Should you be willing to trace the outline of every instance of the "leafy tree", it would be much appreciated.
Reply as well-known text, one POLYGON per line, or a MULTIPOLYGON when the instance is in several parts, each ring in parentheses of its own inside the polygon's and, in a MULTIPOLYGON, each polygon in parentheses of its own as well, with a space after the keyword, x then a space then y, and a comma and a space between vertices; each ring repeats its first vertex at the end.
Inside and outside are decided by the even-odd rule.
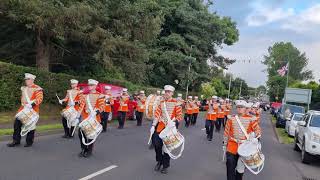
POLYGON ((263 62, 267 67, 268 77, 267 86, 269 90, 268 93, 272 101, 273 100, 280 100, 283 98, 284 92, 286 85, 286 77, 280 77, 277 71, 278 70, 289 62, 289 85, 296 82, 308 80, 313 78, 312 71, 307 69, 308 60, 305 53, 302 53, 295 47, 290 42, 284 43, 286 42, 279 42, 268 48, 268 55, 265 56, 263 62))
POLYGON ((209 98, 213 96, 213 95, 217 95, 217 93, 214 86, 211 85, 213 84, 208 83, 205 83, 201 84, 201 92, 200 90, 201 94, 205 97, 203 98, 209 98))

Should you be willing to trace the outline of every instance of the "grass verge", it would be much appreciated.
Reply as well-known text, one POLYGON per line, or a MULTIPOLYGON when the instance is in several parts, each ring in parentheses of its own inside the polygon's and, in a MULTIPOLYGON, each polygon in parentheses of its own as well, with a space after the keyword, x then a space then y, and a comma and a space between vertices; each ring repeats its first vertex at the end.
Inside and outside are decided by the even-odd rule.
POLYGON ((290 144, 294 143, 294 138, 289 136, 288 135, 285 131, 285 129, 283 128, 276 128, 275 126, 276 122, 276 118, 274 117, 272 117, 272 123, 274 127, 280 142, 281 143, 286 144, 290 144))
MULTIPOLYGON (((61 123, 59 124, 50 124, 37 126, 36 131, 39 132, 43 132, 52 130, 61 129, 63 128, 61 123)), ((7 135, 12 135, 13 131, 12 127, 11 129, 0 129, 0 136, 7 135)))

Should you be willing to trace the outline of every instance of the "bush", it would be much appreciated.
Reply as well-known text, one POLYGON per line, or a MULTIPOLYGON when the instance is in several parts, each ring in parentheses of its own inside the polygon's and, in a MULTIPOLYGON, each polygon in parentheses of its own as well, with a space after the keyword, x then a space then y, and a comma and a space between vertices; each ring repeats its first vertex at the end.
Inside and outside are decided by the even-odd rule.
MULTIPOLYGON (((0 62, 0 98, 0 111, 6 111, 15 109, 20 103, 21 90, 19 89, 24 82, 24 73, 28 72, 33 74, 37 76, 36 83, 44 89, 44 103, 53 104, 58 104, 55 94, 58 93, 59 95, 64 94, 69 87, 69 80, 73 78, 77 79, 81 82, 86 82, 89 77, 83 77, 85 76, 78 77, 60 73, 53 73, 41 71, 34 68, 14 65, 8 63, 0 62)), ((103 78, 97 78, 98 81, 112 84, 128 88, 130 92, 141 90, 145 90, 147 94, 152 93, 157 90, 156 88, 148 87, 141 85, 137 85, 127 81, 123 80, 119 80, 103 78)), ((94 76, 90 78, 95 78, 94 76)))

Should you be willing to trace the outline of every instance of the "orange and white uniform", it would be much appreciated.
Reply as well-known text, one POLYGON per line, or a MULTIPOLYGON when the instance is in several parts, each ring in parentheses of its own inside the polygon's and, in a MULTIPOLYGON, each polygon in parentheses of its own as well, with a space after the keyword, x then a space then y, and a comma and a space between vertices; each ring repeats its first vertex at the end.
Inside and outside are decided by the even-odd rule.
POLYGON ((105 93, 105 103, 104 112, 109 113, 113 112, 112 111, 112 105, 114 104, 114 100, 113 97, 111 93, 105 93))
POLYGON ((193 101, 192 100, 188 100, 186 103, 185 108, 186 110, 186 114, 191 115, 194 113, 194 107, 195 105, 193 101))
POLYGON ((72 97, 73 102, 75 103, 74 107, 78 112, 80 104, 80 102, 82 93, 83 92, 78 89, 80 88, 75 88, 77 89, 73 89, 67 90, 67 93, 64 99, 62 99, 62 101, 67 103, 67 105, 65 109, 68 109, 70 106, 69 105, 71 101, 71 98, 72 97), (71 96, 70 98, 70 94, 71 96))
POLYGON ((207 120, 216 121, 217 117, 217 109, 218 107, 214 105, 217 105, 217 103, 213 103, 212 100, 209 100, 207 103, 209 107, 207 112, 206 119, 207 120))
MULTIPOLYGON (((226 147, 226 151, 236 155, 238 152, 238 146, 246 140, 246 136, 245 135, 242 131, 236 120, 235 116, 229 116, 226 125, 224 133, 224 144, 226 147)), ((240 121, 244 127, 248 134, 254 132, 256 137, 257 138, 261 137, 261 130, 257 122, 255 117, 247 115, 242 115, 244 116, 239 117, 240 121)))
POLYGON ((121 96, 120 97, 119 101, 120 105, 118 111, 124 112, 128 112, 129 111, 128 107, 129 101, 129 96, 123 95, 121 96))
MULTIPOLYGON (((97 91, 92 93, 86 94, 84 94, 81 99, 80 102, 79 112, 81 112, 82 118, 84 120, 85 120, 89 117, 90 111, 90 110, 87 98, 89 101, 93 109, 93 110, 97 110, 100 112, 102 112, 104 109, 105 100, 105 96, 97 91)), ((98 122, 101 122, 100 116, 97 113, 96 118, 98 122)))
POLYGON ((35 84, 34 83, 31 87, 23 86, 21 88, 22 93, 21 98, 21 105, 17 112, 20 112, 24 107, 24 105, 28 104, 28 103, 27 99, 25 95, 25 91, 26 91, 28 96, 30 100, 33 105, 32 107, 35 112, 39 113, 39 107, 43 100, 43 89, 39 86, 35 84))
POLYGON ((193 102, 194 106, 193 113, 197 113, 195 114, 199 113, 200 110, 199 109, 201 105, 200 101, 196 100, 194 100, 194 104, 193 102))
POLYGON ((172 98, 173 99, 166 100, 162 100, 156 110, 155 114, 155 118, 153 124, 155 127, 157 124, 156 131, 158 133, 160 133, 166 126, 168 121, 169 121, 167 116, 166 115, 165 109, 166 109, 170 119, 175 119, 175 121, 181 121, 182 119, 182 109, 180 105, 178 104, 177 100, 172 98))
POLYGON ((223 104, 216 103, 218 104, 218 107, 217 118, 221 118, 221 119, 225 118, 225 110, 226 106, 223 104))
POLYGON ((143 97, 139 97, 138 102, 137 100, 137 105, 136 110, 139 112, 144 113, 145 109, 145 106, 146 98, 144 95, 143 97))

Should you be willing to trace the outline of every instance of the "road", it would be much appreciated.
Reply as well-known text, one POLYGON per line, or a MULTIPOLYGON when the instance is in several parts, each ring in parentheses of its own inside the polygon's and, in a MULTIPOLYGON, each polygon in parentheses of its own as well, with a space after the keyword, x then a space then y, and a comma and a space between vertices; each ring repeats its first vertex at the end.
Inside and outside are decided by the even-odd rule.
MULTIPOLYGON (((79 141, 77 137, 73 139, 61 139, 61 134, 38 137, 33 147, 27 148, 20 146, 16 148, 8 148, 4 145, 8 142, 0 142, 0 180, 18 180, 22 179, 35 180, 65 180, 81 179, 89 175, 96 176, 91 179, 102 180, 158 180, 162 179, 171 180, 226 180, 225 163, 221 162, 222 156, 222 133, 214 133, 214 138, 212 142, 207 142, 204 131, 200 130, 204 127, 204 121, 200 118, 197 125, 187 129, 182 126, 181 130, 186 140, 185 150, 181 158, 171 162, 171 166, 168 174, 164 175, 158 172, 154 172, 153 168, 155 164, 155 154, 153 150, 149 150, 146 144, 148 137, 149 127, 146 122, 143 127, 136 127, 132 125, 123 130, 119 130, 114 128, 109 128, 107 133, 100 135, 95 145, 94 151, 94 155, 88 159, 80 158, 78 156, 80 149, 79 141)), ((243 178, 247 180, 301 180, 306 177, 312 180, 320 179, 320 163, 305 165, 301 163, 299 153, 293 151, 291 146, 280 144, 277 140, 271 125, 269 114, 264 113, 262 116, 261 125, 263 132, 262 145, 264 153, 266 157, 266 164, 264 170, 257 176, 251 174, 248 170, 243 178)))

